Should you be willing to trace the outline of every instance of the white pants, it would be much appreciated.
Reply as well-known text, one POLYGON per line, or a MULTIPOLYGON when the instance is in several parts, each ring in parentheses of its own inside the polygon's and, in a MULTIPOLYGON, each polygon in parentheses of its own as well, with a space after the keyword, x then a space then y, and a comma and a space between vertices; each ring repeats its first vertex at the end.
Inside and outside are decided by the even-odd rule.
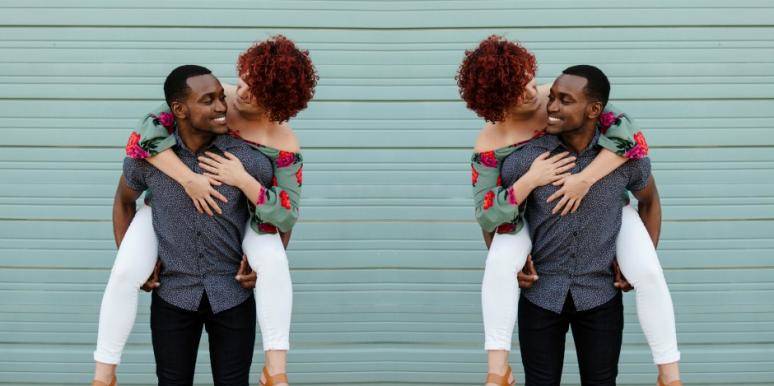
MULTIPOLYGON (((659 365, 679 361, 680 357, 677 344, 674 312, 671 297, 653 244, 636 210, 630 206, 624 206, 622 214, 622 223, 617 240, 617 258, 621 271, 636 290, 636 306, 639 321, 651 350, 654 362, 659 365)), ((510 350, 512 336, 517 317, 519 290, 516 274, 522 269, 532 248, 527 226, 516 234, 495 234, 487 256, 482 287, 482 303, 486 350, 510 350)))
MULTIPOLYGON (((142 206, 135 215, 118 250, 108 283, 103 296, 100 312, 97 346, 94 356, 95 361, 110 364, 119 364, 124 347, 135 321, 140 287, 152 273, 157 260, 158 250, 158 241, 152 225, 151 207, 142 206)), ((255 294, 257 317, 261 332, 264 350, 288 350, 292 303, 292 287, 287 257, 279 234, 258 234, 247 226, 242 246, 251 267, 257 274, 255 294)))

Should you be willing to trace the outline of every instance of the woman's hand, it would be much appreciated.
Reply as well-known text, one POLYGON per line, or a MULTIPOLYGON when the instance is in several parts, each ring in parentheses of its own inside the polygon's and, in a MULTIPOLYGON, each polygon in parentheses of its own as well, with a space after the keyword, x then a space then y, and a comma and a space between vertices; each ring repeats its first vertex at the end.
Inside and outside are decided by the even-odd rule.
POLYGON ((577 157, 569 156, 569 152, 562 152, 550 157, 550 152, 545 152, 536 158, 532 163, 529 169, 525 175, 529 175, 535 186, 541 186, 556 182, 561 179, 567 177, 570 173, 564 174, 575 166, 574 162, 577 157))
POLYGON ((213 198, 216 198, 224 203, 229 202, 222 194, 212 187, 221 185, 221 183, 204 175, 191 172, 191 176, 182 183, 186 193, 192 200, 195 207, 199 213, 206 213, 210 216, 215 212, 221 215, 222 211, 213 198))
POLYGON ((215 180, 221 183, 241 188, 244 182, 252 178, 246 171, 243 165, 239 159, 229 152, 224 152, 224 157, 211 152, 205 152, 205 156, 198 157, 200 167, 207 171, 206 176, 215 180))
POLYGON ((570 213, 575 213, 579 207, 583 199, 592 185, 592 182, 587 179, 581 174, 571 174, 553 183, 556 186, 563 186, 551 195, 547 200, 549 203, 561 197, 559 201, 552 211, 552 215, 561 212, 562 217, 570 213))

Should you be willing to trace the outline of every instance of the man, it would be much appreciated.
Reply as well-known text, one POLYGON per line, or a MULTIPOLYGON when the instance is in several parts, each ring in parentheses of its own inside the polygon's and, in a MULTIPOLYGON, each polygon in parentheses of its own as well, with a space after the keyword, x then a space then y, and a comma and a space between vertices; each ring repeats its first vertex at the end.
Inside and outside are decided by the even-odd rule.
MULTIPOLYGON (((640 214, 649 232, 657 239, 660 226, 660 205, 648 158, 629 161, 592 186, 578 211, 564 216, 551 214, 554 204, 546 201, 558 188, 552 184, 536 188, 526 200, 525 216, 533 243, 532 260, 525 269, 534 269, 532 280, 525 280, 526 275, 520 275, 520 285, 530 287, 522 291, 518 314, 520 346, 527 385, 560 385, 566 334, 571 326, 576 348, 582 385, 615 385, 623 330, 623 310, 622 297, 618 288, 627 286, 614 268, 616 238, 621 225, 622 206, 626 204, 626 190, 631 191, 639 199, 640 214)), ((597 67, 582 65, 568 68, 552 85, 549 98, 547 135, 534 140, 504 160, 502 168, 504 186, 508 186, 526 172, 535 158, 547 151, 553 154, 568 151, 578 158, 572 173, 577 173, 589 165, 599 152, 597 122, 609 97, 610 83, 597 67)))
MULTIPOLYGON (((159 241, 160 283, 152 295, 151 314, 152 337, 159 385, 192 385, 197 352, 203 326, 207 330, 214 383, 218 385, 247 385, 255 340, 256 309, 252 291, 241 286, 234 278, 240 269, 242 258, 241 244, 249 215, 248 202, 239 188, 223 184, 216 189, 228 200, 221 205, 221 215, 212 216, 196 212, 183 187, 144 160, 125 158, 124 173, 119 183, 114 212, 114 225, 117 239, 122 238, 135 213, 135 201, 146 188, 152 195, 153 225, 159 241)), ((265 156, 245 143, 227 135, 225 93, 220 83, 205 67, 186 65, 172 71, 165 82, 165 96, 177 123, 175 153, 193 172, 202 173, 196 158, 208 151, 222 155, 227 151, 239 158, 248 173, 267 187, 271 182, 271 163, 265 156)))

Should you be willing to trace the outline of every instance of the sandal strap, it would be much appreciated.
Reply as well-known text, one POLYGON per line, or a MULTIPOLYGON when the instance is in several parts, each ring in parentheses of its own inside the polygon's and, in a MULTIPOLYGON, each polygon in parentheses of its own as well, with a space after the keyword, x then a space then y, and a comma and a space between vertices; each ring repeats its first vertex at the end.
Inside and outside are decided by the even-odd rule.
POLYGON ((95 380, 92 381, 92 386, 116 386, 117 378, 114 376, 110 384, 107 384, 101 381, 95 380))
POLYGON ((268 369, 264 366, 263 372, 266 379, 266 383, 264 383, 264 386, 273 386, 277 384, 284 383, 288 384, 288 378, 286 373, 277 374, 273 375, 273 376, 269 374, 268 369))
POLYGON ((488 373, 485 383, 493 383, 502 386, 510 386, 511 384, 507 383, 512 371, 510 366, 508 366, 505 375, 500 375, 492 373, 488 373))

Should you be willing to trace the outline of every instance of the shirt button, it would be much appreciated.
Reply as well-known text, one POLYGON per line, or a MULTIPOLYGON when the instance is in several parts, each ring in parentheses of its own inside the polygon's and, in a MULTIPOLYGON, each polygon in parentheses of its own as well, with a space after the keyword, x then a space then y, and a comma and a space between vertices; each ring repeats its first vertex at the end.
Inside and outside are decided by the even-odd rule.
POLYGON ((574 258, 572 259, 576 258, 576 254, 572 253, 571 256, 571 258, 574 258))
POLYGON ((201 236, 201 232, 199 231, 197 231, 196 234, 197 237, 201 236))
POLYGON ((578 235, 577 231, 574 231, 573 234, 573 236, 577 237, 578 235))

